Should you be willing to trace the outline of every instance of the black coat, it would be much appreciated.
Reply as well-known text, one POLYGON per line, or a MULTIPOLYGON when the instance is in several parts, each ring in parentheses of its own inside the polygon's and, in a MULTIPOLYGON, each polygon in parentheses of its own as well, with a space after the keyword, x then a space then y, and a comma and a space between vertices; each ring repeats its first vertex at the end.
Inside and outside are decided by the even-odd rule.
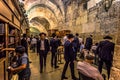
POLYGON ((85 49, 90 50, 92 46, 93 42, 92 38, 90 37, 89 36, 86 40, 85 47, 85 49))
POLYGON ((59 45, 59 41, 52 38, 50 41, 51 51, 52 53, 56 53, 57 51, 57 49, 59 45))
MULTIPOLYGON (((44 41, 45 51, 47 54, 50 49, 49 41, 46 39, 44 41)), ((38 40, 37 43, 37 53, 40 53, 41 41, 42 40, 38 40)))
POLYGON ((66 61, 71 61, 75 60, 75 50, 73 44, 68 41, 66 41, 64 45, 64 57, 66 61))
POLYGON ((25 46, 25 51, 28 55, 28 45, 27 40, 23 38, 21 41, 21 44, 24 48, 25 46))
POLYGON ((80 47, 79 38, 77 37, 75 37, 73 42, 72 42, 75 49, 75 53, 77 53, 77 51, 78 51, 80 47))
POLYGON ((99 58, 106 60, 112 61, 113 59, 114 48, 115 44, 112 42, 105 40, 107 41, 102 41, 100 42, 96 51, 96 52, 99 56, 99 58))

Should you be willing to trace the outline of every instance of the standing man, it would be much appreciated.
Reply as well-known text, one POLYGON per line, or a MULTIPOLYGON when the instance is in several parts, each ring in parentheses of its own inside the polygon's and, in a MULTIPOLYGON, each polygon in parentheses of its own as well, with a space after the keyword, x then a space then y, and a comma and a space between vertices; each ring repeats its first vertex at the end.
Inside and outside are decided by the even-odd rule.
POLYGON ((40 73, 44 72, 43 71, 43 66, 46 67, 46 61, 47 55, 49 51, 49 42, 46 38, 45 40, 46 36, 46 34, 44 33, 40 33, 40 40, 38 40, 37 45, 37 55, 39 55, 40 63, 40 73))
POLYGON ((52 54, 51 63, 52 68, 54 66, 56 68, 60 67, 58 66, 57 65, 57 49, 59 45, 59 43, 57 37, 55 33, 53 33, 52 36, 53 37, 50 41, 51 50, 52 54))
POLYGON ((24 48, 25 46, 25 51, 28 56, 28 46, 27 39, 27 35, 25 34, 23 34, 23 37, 21 41, 21 44, 24 48))
POLYGON ((91 48, 93 43, 92 36, 91 34, 90 37, 86 38, 85 49, 87 49, 89 52, 91 48))
POLYGON ((62 44, 64 45, 68 38, 67 39, 68 34, 66 34, 63 38, 62 44))
POLYGON ((65 77, 66 71, 68 67, 68 64, 70 66, 72 79, 75 80, 77 80, 76 76, 75 78, 74 67, 74 62, 75 58, 74 49, 72 42, 73 42, 74 38, 73 34, 70 34, 66 37, 68 37, 68 40, 65 42, 64 47, 64 53, 65 63, 64 68, 62 74, 61 80, 67 79, 69 78, 65 77))
POLYGON ((31 44, 33 52, 37 51, 36 50, 37 41, 36 37, 34 37, 31 42, 31 44))
POLYGON ((80 47, 79 38, 79 34, 77 32, 73 42, 74 47, 75 51, 76 61, 77 59, 77 53, 80 47))
POLYGON ((97 49, 97 53, 99 57, 99 64, 98 68, 100 72, 101 74, 102 72, 102 68, 104 62, 107 68, 108 78, 109 80, 110 77, 110 72, 112 65, 113 57, 114 51, 114 47, 115 45, 112 41, 111 43, 112 37, 108 36, 106 36, 105 38, 104 36, 104 41, 101 41, 99 44, 97 49))

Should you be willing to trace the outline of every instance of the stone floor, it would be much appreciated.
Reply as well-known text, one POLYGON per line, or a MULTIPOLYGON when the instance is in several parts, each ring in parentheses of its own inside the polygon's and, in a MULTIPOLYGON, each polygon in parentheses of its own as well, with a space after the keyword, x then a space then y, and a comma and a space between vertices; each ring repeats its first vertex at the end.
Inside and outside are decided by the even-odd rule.
MULTIPOLYGON (((33 52, 29 51, 30 52, 29 57, 31 62, 32 60, 31 66, 30 64, 31 72, 32 72, 31 75, 31 80, 61 80, 61 75, 63 68, 64 64, 59 64, 60 67, 57 69, 52 68, 50 64, 51 59, 51 55, 49 52, 47 59, 47 65, 45 70, 44 68, 44 72, 41 74, 39 71, 39 55, 38 57, 36 53, 31 53, 33 52)), ((68 77, 70 78, 67 80, 72 80, 70 74, 70 69, 68 68, 66 75, 68 77)), ((75 70, 76 75, 78 78, 78 73, 76 69, 75 70)), ((103 72, 106 73, 105 69, 103 72)), ((61 60, 64 61, 64 60, 65 59, 61 60)), ((76 67, 76 62, 75 65, 76 67)))
MULTIPOLYGON (((44 68, 44 72, 41 74, 39 71, 39 55, 38 57, 36 53, 30 53, 29 56, 30 54, 30 59, 32 62, 30 66, 32 74, 31 75, 31 80, 61 80, 61 75, 63 68, 64 64, 59 64, 60 67, 57 69, 52 68, 50 64, 51 58, 51 54, 48 54, 47 61, 47 65, 45 70, 44 68)), ((68 70, 66 74, 67 78, 68 76, 69 78, 68 80, 73 80, 71 79, 70 79, 70 70, 68 67, 68 70)), ((76 69, 75 71, 76 75, 78 78, 78 74, 76 73, 78 73, 76 69)))

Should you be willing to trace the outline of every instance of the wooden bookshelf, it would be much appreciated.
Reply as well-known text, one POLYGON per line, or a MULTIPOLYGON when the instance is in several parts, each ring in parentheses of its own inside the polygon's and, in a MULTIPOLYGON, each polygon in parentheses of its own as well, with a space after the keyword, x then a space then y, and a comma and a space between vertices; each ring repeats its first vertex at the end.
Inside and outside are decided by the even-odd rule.
POLYGON ((5 58, 1 58, 0 61, 0 63, 2 63, 7 59, 5 58))
POLYGON ((1 29, 4 31, 0 31, 1 32, 3 33, 0 33, 0 67, 3 69, 2 72, 0 68, 0 74, 5 74, 2 76, 0 76, 0 80, 2 79, 3 80, 8 80, 9 76, 9 75, 6 70, 8 66, 10 66, 12 60, 11 60, 14 55, 14 51, 16 46, 17 46, 20 41, 20 39, 18 40, 15 39, 19 36, 21 35, 15 35, 17 34, 21 34, 19 33, 18 32, 20 32, 20 29, 18 29, 10 24, 6 23, 2 21, 1 23, 0 21, 0 24, 3 24, 3 26, 0 26, 0 27, 4 27, 1 29), (17 29, 17 32, 16 31, 17 29))
POLYGON ((4 34, 0 34, 0 36, 4 36, 4 34))
POLYGON ((15 47, 19 45, 20 45, 20 41, 21 37, 20 39, 21 32, 21 28, 28 28, 28 23, 26 22, 26 18, 23 14, 25 13, 21 10, 23 10, 23 7, 20 6, 20 2, 15 0, 0 0, 0 11, 1 9, 0 14, 0 80, 11 80, 9 76, 9 75, 6 70, 9 65, 10 67, 10 61, 8 60, 12 59, 13 56, 11 55, 14 54, 15 47), (22 19, 24 20, 21 20, 22 19))
POLYGON ((11 60, 14 55, 14 51, 16 46, 17 46, 20 41, 20 39, 16 41, 16 39, 19 35, 20 36, 20 28, 18 28, 15 26, 5 21, 0 19, 0 69, 1 67, 0 72, 0 80, 10 80, 9 75, 6 70, 7 70, 7 67, 11 65, 11 61, 13 60, 11 60), (17 33, 18 35, 16 35, 17 33), (2 77, 1 75, 2 73, 2 77))
POLYGON ((5 68, 5 62, 6 58, 1 58, 0 61, 0 80, 6 80, 6 76, 5 71, 6 73, 5 68))
POLYGON ((16 43, 9 43, 8 46, 14 45, 16 43))
POLYGON ((7 36, 11 37, 15 37, 15 35, 10 34, 7 36))

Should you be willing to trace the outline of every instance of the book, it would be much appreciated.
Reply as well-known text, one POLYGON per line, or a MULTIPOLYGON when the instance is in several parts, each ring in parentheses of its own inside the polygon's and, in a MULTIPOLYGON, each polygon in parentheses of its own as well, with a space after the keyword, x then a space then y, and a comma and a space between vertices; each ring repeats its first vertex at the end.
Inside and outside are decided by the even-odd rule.
POLYGON ((14 43, 15 42, 15 38, 14 37, 10 37, 10 43, 14 43))
POLYGON ((5 32, 4 24, 2 23, 0 23, 0 34, 4 34, 5 32))

